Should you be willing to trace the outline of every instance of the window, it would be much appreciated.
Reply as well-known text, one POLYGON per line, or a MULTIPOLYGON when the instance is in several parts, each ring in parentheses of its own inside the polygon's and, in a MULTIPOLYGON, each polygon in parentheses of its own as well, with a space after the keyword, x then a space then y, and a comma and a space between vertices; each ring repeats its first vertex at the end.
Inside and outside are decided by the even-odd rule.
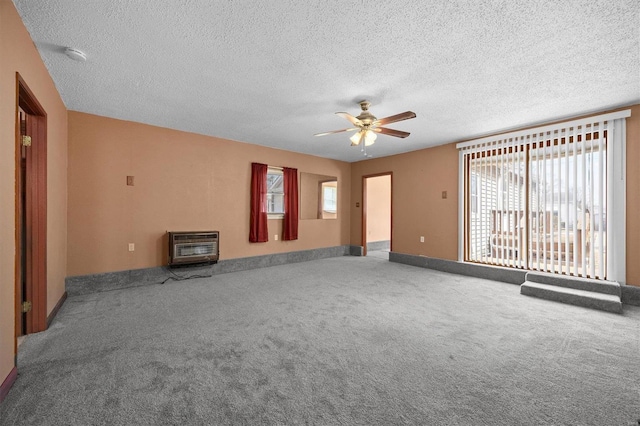
POLYGON ((267 212, 270 217, 282 217, 284 214, 284 186, 283 171, 277 168, 269 167, 267 171, 267 212))
POLYGON ((628 111, 618 113, 505 135, 460 144, 462 182, 461 221, 464 230, 460 243, 460 258, 465 261, 597 279, 620 280, 624 275, 625 264, 619 264, 613 253, 624 256, 624 243, 612 236, 624 234, 624 218, 614 221, 610 216, 624 211, 624 173, 613 165, 624 164, 624 118, 628 111))
POLYGON ((261 243, 268 242, 268 219, 282 219, 282 241, 298 240, 299 205, 298 200, 298 171, 294 168, 285 167, 281 168, 271 167, 265 164, 253 162, 251 166, 251 193, 250 202, 249 241, 253 243, 261 243))
POLYGON ((323 212, 331 213, 335 214, 337 211, 337 182, 333 181, 334 182, 326 182, 322 183, 322 208, 323 212))

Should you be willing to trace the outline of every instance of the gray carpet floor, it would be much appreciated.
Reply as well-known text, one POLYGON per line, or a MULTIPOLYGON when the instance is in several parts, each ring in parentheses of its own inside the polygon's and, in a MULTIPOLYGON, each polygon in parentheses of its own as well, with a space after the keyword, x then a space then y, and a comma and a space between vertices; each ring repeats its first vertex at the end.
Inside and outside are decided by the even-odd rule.
POLYGON ((373 257, 385 260, 389 260, 389 252, 391 252, 387 249, 388 250, 376 250, 368 251, 367 253, 367 257, 373 257))
POLYGON ((640 418, 640 308, 625 305, 623 316, 521 296, 516 285, 459 276, 389 262, 375 257, 342 257, 79 296, 69 297, 48 331, 28 336, 19 351, 19 378, 0 408, 0 425, 259 425, 264 424, 375 425, 415 424, 426 425, 637 425, 640 418))

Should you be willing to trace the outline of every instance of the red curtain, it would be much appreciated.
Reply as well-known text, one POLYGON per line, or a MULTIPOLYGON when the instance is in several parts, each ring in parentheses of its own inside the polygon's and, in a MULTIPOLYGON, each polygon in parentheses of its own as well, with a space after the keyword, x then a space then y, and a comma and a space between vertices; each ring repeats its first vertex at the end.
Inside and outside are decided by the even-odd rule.
POLYGON ((252 163, 251 193, 250 208, 250 231, 249 242, 268 242, 267 214, 267 207, 266 203, 267 193, 266 182, 268 166, 266 164, 252 163))
POLYGON ((284 209, 283 234, 283 240, 298 240, 298 221, 299 217, 298 212, 298 178, 297 169, 284 167, 283 168, 284 200, 284 209))

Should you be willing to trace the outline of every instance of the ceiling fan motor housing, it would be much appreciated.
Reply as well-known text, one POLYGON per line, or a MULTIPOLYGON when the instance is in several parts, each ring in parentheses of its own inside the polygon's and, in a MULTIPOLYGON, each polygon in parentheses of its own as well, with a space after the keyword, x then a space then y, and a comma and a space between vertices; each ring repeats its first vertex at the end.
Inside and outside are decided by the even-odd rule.
POLYGON ((362 113, 356 117, 359 120, 363 123, 364 127, 368 127, 378 119, 368 111, 369 105, 370 107, 370 102, 364 100, 359 103, 361 107, 362 111, 362 113))

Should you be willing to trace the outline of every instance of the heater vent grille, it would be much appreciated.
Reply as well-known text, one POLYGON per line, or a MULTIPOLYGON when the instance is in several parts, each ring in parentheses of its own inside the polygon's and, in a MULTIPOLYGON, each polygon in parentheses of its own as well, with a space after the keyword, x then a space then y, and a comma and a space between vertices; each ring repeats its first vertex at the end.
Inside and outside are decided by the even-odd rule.
POLYGON ((215 243, 204 243, 195 243, 175 244, 174 251, 176 253, 176 257, 184 257, 203 256, 210 255, 214 254, 215 250, 215 243))
POLYGON ((217 263, 219 256, 219 231, 209 231, 207 232, 169 232, 169 266, 184 265, 202 263, 217 263))

